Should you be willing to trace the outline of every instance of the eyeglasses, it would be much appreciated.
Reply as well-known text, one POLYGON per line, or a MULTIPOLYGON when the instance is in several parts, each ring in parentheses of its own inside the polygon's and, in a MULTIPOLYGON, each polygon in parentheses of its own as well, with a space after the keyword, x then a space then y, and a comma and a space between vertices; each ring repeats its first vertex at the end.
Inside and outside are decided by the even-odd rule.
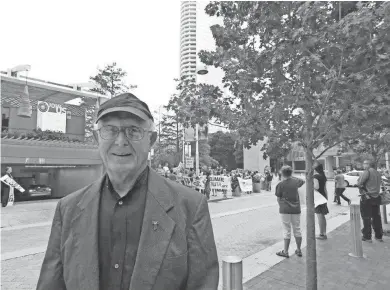
POLYGON ((123 131, 125 135, 129 140, 134 141, 138 141, 143 139, 144 138, 145 132, 154 132, 152 131, 146 130, 140 127, 135 126, 123 127, 119 127, 111 125, 104 125, 106 126, 103 126, 99 129, 97 129, 101 138, 105 140, 112 140, 116 139, 119 133, 123 131))

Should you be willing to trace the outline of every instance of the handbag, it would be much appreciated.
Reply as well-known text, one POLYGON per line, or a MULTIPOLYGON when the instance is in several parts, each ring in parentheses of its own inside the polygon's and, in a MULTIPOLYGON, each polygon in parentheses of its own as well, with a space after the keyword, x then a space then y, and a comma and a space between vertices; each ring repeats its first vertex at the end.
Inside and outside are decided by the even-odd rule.
POLYGON ((380 194, 380 205, 386 205, 390 204, 390 193, 389 191, 385 191, 380 194))

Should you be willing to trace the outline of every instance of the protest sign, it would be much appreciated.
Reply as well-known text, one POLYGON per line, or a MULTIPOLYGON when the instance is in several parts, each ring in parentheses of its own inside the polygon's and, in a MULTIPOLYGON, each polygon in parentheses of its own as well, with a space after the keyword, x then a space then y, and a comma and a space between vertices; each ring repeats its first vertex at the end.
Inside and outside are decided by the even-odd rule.
POLYGON ((239 185, 242 192, 252 192, 253 190, 252 183, 252 179, 243 179, 238 177, 237 180, 238 178, 239 185))
POLYGON ((7 175, 4 175, 4 176, 0 178, 0 180, 4 183, 9 186, 10 190, 9 192, 9 196, 7 204, 7 206, 12 206, 14 203, 14 198, 15 198, 14 194, 14 190, 15 188, 19 190, 20 192, 24 192, 25 191, 17 182, 7 175))
POLYGON ((223 176, 210 176, 210 188, 211 190, 220 191, 228 190, 230 185, 230 181, 229 177, 223 176))
POLYGON ((316 190, 314 190, 314 203, 315 207, 316 207, 322 204, 326 204, 327 203, 327 199, 320 193, 316 190))

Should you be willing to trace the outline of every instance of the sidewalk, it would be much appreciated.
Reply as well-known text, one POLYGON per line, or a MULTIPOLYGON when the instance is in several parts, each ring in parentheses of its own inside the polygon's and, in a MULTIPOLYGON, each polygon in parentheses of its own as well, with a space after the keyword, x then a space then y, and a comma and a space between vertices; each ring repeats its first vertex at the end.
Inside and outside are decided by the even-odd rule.
MULTIPOLYGON (((350 229, 350 223, 349 221, 328 234, 328 241, 317 241, 317 263, 318 289, 352 289, 357 290, 361 289, 370 290, 390 289, 390 236, 384 236, 384 243, 379 243, 374 240, 373 243, 363 243, 363 251, 366 258, 361 259, 350 257, 348 254, 352 252, 350 229)), ((300 258, 295 255, 291 256, 244 284, 244 290, 270 289, 282 290, 305 289, 305 265, 306 247, 303 251, 303 257, 300 258)), ((295 241, 292 240, 290 247, 290 256, 295 250, 295 241)), ((390 224, 384 225, 385 232, 390 229, 390 224)))

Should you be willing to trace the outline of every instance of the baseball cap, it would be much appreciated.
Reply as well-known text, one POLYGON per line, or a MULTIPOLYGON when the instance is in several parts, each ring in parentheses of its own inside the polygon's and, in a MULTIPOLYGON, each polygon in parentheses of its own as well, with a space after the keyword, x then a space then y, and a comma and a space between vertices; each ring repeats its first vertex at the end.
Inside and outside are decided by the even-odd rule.
POLYGON ((104 116, 110 113, 122 111, 123 112, 128 112, 133 114, 139 117, 144 120, 148 120, 150 119, 154 121, 154 119, 149 109, 147 104, 142 101, 132 94, 130 93, 122 93, 110 99, 101 105, 98 111, 97 116, 96 122, 104 116))

